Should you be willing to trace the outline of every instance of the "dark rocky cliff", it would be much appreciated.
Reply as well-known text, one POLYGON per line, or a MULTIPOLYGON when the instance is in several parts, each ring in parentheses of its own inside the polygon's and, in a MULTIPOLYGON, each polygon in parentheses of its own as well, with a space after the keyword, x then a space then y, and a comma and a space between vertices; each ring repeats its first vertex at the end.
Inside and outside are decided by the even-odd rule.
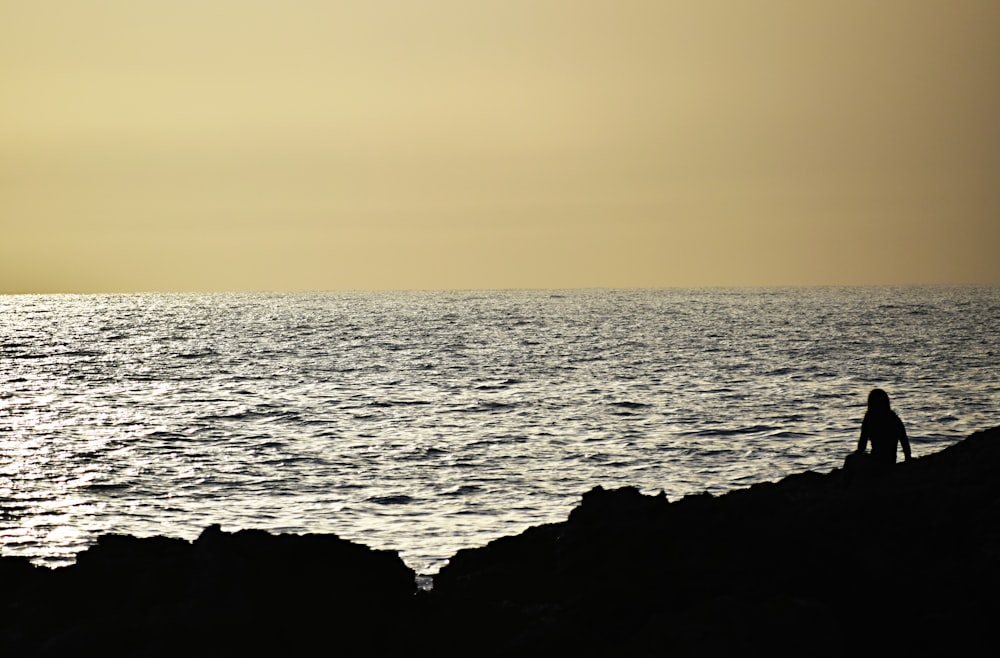
POLYGON ((848 479, 841 469, 829 474, 804 473, 719 496, 691 496, 673 503, 629 489, 589 491, 567 522, 530 529, 518 537, 500 539, 481 549, 460 552, 436 579, 435 594, 468 611, 465 623, 473 637, 504 637, 509 643, 588 655, 729 655, 749 649, 828 655, 880 647, 925 655, 1000 650, 993 628, 1000 606, 1000 428, 976 434, 942 452, 896 466, 888 474, 848 479))
POLYGON ((433 592, 414 592, 414 575, 393 552, 376 551, 327 535, 273 535, 260 531, 224 532, 212 525, 194 542, 164 538, 103 537, 70 567, 54 570, 34 567, 22 558, 0 557, 0 655, 172 656, 177 655, 373 655, 433 653, 437 655, 725 655, 749 651, 825 655, 882 650, 922 655, 995 654, 1000 648, 994 634, 1000 578, 1000 430, 978 433, 936 454, 900 464, 882 476, 804 473, 719 496, 690 496, 673 503, 629 489, 589 491, 566 522, 536 527, 478 549, 461 551, 436 578, 433 592))

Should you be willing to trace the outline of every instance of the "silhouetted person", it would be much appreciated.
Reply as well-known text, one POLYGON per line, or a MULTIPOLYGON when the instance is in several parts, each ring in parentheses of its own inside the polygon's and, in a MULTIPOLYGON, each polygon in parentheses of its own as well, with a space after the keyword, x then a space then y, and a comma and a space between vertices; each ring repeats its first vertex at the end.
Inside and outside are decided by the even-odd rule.
POLYGON ((911 460, 911 451, 904 424, 890 406, 889 396, 883 389, 873 389, 868 396, 867 409, 862 423, 860 436, 856 452, 864 454, 869 440, 871 444, 870 460, 873 466, 879 470, 890 467, 896 462, 897 444, 902 444, 905 461, 911 460))

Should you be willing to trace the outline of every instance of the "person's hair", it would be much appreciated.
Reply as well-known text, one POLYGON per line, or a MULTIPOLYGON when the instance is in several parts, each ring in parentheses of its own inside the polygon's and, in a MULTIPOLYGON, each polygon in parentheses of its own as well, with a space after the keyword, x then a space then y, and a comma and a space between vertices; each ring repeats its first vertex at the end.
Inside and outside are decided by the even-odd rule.
POLYGON ((870 391, 867 402, 868 409, 876 411, 888 411, 890 408, 890 403, 888 394, 882 389, 877 388, 870 391))

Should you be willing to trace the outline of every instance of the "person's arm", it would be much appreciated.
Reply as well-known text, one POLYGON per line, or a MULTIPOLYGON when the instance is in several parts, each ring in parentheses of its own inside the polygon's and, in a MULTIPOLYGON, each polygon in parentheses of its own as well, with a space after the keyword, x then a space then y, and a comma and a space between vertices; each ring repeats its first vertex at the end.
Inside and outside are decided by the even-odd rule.
POLYGON ((861 430, 856 452, 864 453, 867 447, 868 437, 868 417, 866 413, 862 423, 861 430))
POLYGON ((911 450, 904 424, 901 420, 899 420, 900 440, 904 455, 904 461, 911 461, 911 450))

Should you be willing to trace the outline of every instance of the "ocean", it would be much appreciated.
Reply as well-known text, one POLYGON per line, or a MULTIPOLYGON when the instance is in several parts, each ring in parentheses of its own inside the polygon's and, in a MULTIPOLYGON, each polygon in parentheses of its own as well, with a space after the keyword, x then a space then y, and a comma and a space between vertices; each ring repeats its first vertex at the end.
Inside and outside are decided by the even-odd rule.
POLYGON ((104 532, 195 538, 208 524, 291 533, 331 533, 376 548, 396 550, 417 573, 433 574, 456 552, 539 524, 563 520, 588 489, 630 486, 675 498, 705 491, 716 494, 805 470, 830 471, 855 447, 869 389, 884 387, 907 428, 915 457, 934 452, 976 431, 1000 424, 1000 291, 998 287, 826 288, 88 295, 0 295, 0 551, 51 566, 66 565, 104 532))

